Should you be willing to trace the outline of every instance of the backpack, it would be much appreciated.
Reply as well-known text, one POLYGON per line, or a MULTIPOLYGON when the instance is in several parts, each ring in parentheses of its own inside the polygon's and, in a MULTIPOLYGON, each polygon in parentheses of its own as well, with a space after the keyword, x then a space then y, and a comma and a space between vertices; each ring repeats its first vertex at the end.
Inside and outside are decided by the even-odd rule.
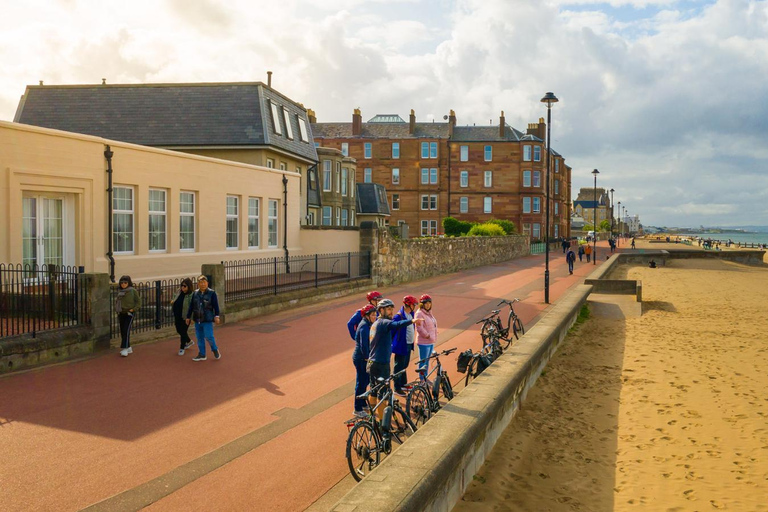
POLYGON ((472 350, 469 349, 460 353, 457 358, 457 371, 460 373, 465 373, 470 362, 473 356, 472 350))
POLYGON ((476 376, 480 374, 487 368, 491 365, 493 361, 489 355, 483 354, 478 357, 476 368, 476 376))

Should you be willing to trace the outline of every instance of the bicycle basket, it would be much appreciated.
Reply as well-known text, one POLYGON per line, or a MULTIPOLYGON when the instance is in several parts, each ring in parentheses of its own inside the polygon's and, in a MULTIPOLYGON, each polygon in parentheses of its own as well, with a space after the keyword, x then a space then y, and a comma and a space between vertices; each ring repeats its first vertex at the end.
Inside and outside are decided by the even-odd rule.
POLYGON ((473 355, 471 350, 468 349, 458 355, 457 360, 457 371, 460 373, 465 373, 467 369, 468 365, 471 360, 473 355))
POLYGON ((476 369, 476 375, 478 375, 491 365, 493 361, 489 355, 483 354, 478 357, 476 369))

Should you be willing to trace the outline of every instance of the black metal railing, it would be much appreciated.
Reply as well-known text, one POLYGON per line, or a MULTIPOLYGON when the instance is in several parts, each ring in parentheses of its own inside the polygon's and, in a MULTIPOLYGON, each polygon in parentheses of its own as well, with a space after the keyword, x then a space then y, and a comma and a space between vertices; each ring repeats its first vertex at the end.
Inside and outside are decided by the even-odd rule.
POLYGON ((369 278, 371 274, 370 252, 343 253, 314 255, 292 256, 288 258, 268 258, 234 261, 223 261, 226 284, 224 299, 229 302, 268 295, 275 295, 289 291, 348 281, 359 278, 369 278))
MULTIPOLYGON (((145 282, 134 282, 134 287, 140 296, 141 306, 135 314, 131 329, 132 333, 145 332, 160 329, 164 327, 176 325, 172 309, 172 302, 179 290, 183 278, 160 280, 145 282)), ((117 284, 110 286, 110 317, 111 337, 116 338, 120 336, 120 332, 115 307, 118 289, 117 284)))
POLYGON ((53 265, 42 265, 0 264, 0 338, 28 333, 34 336, 41 331, 81 325, 89 322, 87 306, 88 300, 86 287, 81 285, 78 275, 84 273, 84 267, 53 265))

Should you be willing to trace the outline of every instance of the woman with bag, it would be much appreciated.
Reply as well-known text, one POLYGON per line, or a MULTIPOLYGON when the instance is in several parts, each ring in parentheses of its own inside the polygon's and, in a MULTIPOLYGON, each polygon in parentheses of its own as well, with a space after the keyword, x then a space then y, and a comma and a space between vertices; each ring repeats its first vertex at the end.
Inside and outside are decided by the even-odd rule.
POLYGON ((175 298, 171 301, 173 314, 174 314, 175 326, 177 332, 180 336, 180 347, 178 355, 183 357, 185 350, 193 346, 193 342, 188 334, 189 325, 186 322, 186 313, 189 309, 193 292, 191 279, 185 278, 181 282, 179 291, 175 298))

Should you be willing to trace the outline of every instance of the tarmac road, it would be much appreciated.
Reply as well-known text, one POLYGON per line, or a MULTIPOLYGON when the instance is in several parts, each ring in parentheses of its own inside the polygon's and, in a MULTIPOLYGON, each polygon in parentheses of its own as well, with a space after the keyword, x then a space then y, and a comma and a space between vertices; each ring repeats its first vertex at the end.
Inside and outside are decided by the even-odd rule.
MULTIPOLYGON (((0 378, 0 511, 77 510, 109 511, 132 510, 245 510, 288 511, 305 510, 349 475, 344 454, 347 431, 343 421, 351 417, 355 373, 351 360, 353 344, 345 327, 349 316, 366 301, 358 296, 333 300, 215 328, 223 359, 194 363, 195 348, 180 358, 177 338, 135 346, 133 355, 122 359, 116 352, 0 378)), ((521 298, 516 310, 528 329, 543 312, 543 255, 537 255, 379 290, 400 305, 403 294, 432 294, 442 348, 480 349, 479 327, 475 322, 497 306, 499 298, 521 298)), ((568 275, 564 255, 558 251, 551 253, 550 297, 553 302, 596 268, 591 264, 576 262, 575 275, 568 275)), ((460 389, 454 354, 444 359, 455 386, 460 389)), ((608 246, 599 250, 604 259, 608 246)))

